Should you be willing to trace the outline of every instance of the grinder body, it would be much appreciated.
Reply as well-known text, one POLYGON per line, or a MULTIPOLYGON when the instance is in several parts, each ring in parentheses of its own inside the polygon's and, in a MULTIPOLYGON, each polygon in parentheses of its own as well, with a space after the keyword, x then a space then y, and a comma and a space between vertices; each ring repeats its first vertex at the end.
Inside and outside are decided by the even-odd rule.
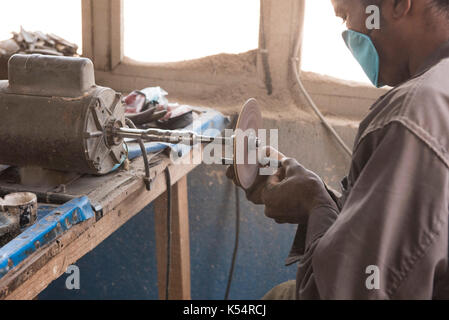
POLYGON ((36 166, 48 169, 93 174, 106 174, 126 158, 126 150, 122 140, 108 138, 108 130, 111 126, 124 124, 124 111, 120 94, 111 89, 95 85, 93 65, 89 59, 33 55, 14 55, 9 62, 9 81, 0 81, 0 164, 12 165, 21 167, 36 166))

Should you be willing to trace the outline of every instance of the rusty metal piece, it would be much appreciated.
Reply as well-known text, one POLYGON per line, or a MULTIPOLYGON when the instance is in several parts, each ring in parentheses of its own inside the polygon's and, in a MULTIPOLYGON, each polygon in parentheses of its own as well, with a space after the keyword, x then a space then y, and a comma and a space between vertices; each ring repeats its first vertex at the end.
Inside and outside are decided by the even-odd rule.
POLYGON ((78 45, 77 45, 66 40, 54 34, 50 33, 51 34, 47 34, 47 36, 52 42, 56 44, 56 48, 57 50, 65 55, 75 55, 78 48, 78 45))
POLYGON ((37 39, 37 37, 34 33, 27 31, 26 31, 22 26, 20 32, 23 38, 26 43, 30 44, 34 43, 37 39))
POLYGON ((19 193, 13 193, 6 195, 4 199, 0 198, 0 248, 20 234, 22 228, 30 226, 34 224, 37 218, 37 199, 36 195, 32 193, 21 192, 19 193))
POLYGON ((25 30, 22 26, 19 32, 13 32, 13 38, 9 40, 15 41, 18 50, 9 53, 11 55, 18 52, 22 52, 37 53, 35 49, 42 50, 47 54, 54 55, 58 55, 73 56, 77 55, 78 45, 70 42, 54 34, 46 34, 40 31, 33 32, 25 30))
POLYGON ((28 227, 34 224, 37 218, 37 197, 35 194, 27 192, 21 192, 17 193, 12 193, 5 196, 3 200, 0 204, 0 210, 6 213, 10 216, 15 217, 19 220, 21 229, 22 228, 28 227))
POLYGON ((60 37, 53 34, 46 34, 40 31, 32 32, 26 30, 21 27, 20 32, 12 32, 13 36, 12 38, 0 42, 0 79, 8 79, 8 60, 13 54, 20 53, 24 53, 31 54, 35 53, 60 56, 77 56, 78 45, 71 43, 60 37))

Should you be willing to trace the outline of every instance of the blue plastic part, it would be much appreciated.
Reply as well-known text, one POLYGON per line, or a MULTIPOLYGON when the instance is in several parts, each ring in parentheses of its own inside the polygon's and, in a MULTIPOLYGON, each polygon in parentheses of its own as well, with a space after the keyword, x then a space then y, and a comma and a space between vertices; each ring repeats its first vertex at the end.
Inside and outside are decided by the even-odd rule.
MULTIPOLYGON (((117 164, 111 169, 109 173, 113 172, 120 168, 125 160, 127 159, 127 156, 125 155, 124 154, 121 158, 120 163, 117 164)), ((128 151, 128 147, 126 143, 123 143, 124 146, 127 151, 128 151)))
MULTIPOLYGON (((210 136, 218 136, 218 133, 224 130, 229 122, 229 119, 213 109, 198 107, 192 107, 194 110, 202 112, 201 116, 197 119, 194 120, 195 126, 193 124, 184 128, 184 130, 190 130, 200 135, 209 129, 218 129, 210 136)), ((175 152, 179 152, 181 156, 188 153, 192 148, 191 146, 179 144, 175 145, 171 144, 154 142, 145 143, 145 148, 148 153, 156 152, 164 149, 168 147, 172 148, 175 152)), ((128 158, 131 160, 138 157, 142 154, 138 143, 132 142, 134 143, 128 143, 128 158)))
POLYGON ((38 219, 36 223, 29 227, 18 236, 0 249, 0 278, 25 259, 30 255, 36 251, 36 249, 52 241, 74 225, 94 217, 95 215, 92 209, 91 203, 87 197, 82 197, 73 200, 61 206, 56 208, 49 206, 40 206, 38 212, 38 219))

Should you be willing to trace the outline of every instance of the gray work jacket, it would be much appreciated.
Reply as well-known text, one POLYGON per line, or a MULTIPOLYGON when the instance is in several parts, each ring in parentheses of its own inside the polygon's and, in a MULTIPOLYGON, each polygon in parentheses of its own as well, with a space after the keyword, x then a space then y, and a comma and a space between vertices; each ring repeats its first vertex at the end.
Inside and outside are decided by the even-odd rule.
POLYGON ((339 213, 331 207, 323 207, 314 209, 306 226, 300 225, 287 263, 299 262, 297 276, 297 299, 426 299, 449 298, 448 245, 449 169, 449 42, 436 51, 412 78, 392 89, 375 103, 367 117, 362 121, 356 138, 350 172, 343 186, 343 196, 339 201, 339 213))

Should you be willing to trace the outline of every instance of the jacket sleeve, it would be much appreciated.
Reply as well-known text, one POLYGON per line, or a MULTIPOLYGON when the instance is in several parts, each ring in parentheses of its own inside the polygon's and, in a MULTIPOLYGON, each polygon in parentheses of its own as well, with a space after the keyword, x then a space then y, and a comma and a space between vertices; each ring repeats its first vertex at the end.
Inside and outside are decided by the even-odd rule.
POLYGON ((359 145, 354 156, 370 154, 353 185, 340 213, 329 207, 317 208, 311 213, 307 227, 305 243, 305 251, 298 265, 297 280, 297 295, 299 299, 429 299, 433 297, 435 280, 446 272, 448 249, 448 214, 449 184, 448 169, 432 150, 400 123, 391 123, 379 131, 371 133, 359 145))

